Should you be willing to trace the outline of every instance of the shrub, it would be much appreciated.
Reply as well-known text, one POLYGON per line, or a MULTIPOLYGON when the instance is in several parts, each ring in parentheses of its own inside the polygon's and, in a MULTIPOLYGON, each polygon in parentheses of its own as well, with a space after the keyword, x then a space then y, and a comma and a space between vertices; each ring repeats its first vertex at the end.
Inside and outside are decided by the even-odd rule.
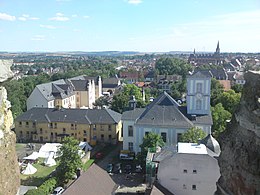
POLYGON ((34 189, 30 190, 25 194, 28 195, 47 195, 51 193, 56 186, 57 184, 57 179, 54 177, 51 178, 47 180, 40 186, 39 187, 38 189, 34 189))

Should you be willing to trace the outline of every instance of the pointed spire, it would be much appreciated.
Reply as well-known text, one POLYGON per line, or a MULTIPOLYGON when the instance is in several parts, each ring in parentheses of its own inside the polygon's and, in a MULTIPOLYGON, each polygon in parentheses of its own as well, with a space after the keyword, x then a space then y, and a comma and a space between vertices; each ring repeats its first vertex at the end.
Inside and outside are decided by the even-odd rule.
POLYGON ((193 52, 195 56, 195 47, 194 49, 194 52, 193 52))
POLYGON ((220 53, 219 41, 218 40, 216 51, 216 53, 220 53))

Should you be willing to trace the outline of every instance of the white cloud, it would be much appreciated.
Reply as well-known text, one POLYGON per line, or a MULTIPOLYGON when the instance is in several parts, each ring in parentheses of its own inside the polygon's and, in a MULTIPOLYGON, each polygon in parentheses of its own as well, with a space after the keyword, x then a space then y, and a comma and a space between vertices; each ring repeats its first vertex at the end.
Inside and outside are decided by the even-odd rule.
POLYGON ((28 19, 24 17, 18 17, 18 20, 22 21, 26 21, 28 19))
POLYGON ((41 23, 40 27, 50 29, 56 29, 57 27, 50 25, 42 25, 41 23))
POLYGON ((45 36, 43 35, 36 35, 30 39, 33 41, 44 41, 45 40, 45 36))
POLYGON ((79 16, 77 14, 73 14, 71 17, 75 18, 79 16))
POLYGON ((16 19, 16 17, 5 13, 0 13, 0 20, 13 21, 17 20, 16 19))
POLYGON ((127 2, 130 4, 135 4, 136 5, 142 3, 142 0, 128 0, 127 2))
POLYGON ((19 19, 18 20, 22 21, 33 20, 39 20, 39 18, 35 17, 30 17, 30 15, 26 14, 22 14, 22 16, 17 18, 19 19))
POLYGON ((86 19, 87 19, 91 17, 86 15, 84 16, 82 17, 86 19))
POLYGON ((64 16, 64 14, 60 13, 56 13, 56 16, 49 19, 49 20, 58 21, 68 21, 69 19, 69 18, 64 16))

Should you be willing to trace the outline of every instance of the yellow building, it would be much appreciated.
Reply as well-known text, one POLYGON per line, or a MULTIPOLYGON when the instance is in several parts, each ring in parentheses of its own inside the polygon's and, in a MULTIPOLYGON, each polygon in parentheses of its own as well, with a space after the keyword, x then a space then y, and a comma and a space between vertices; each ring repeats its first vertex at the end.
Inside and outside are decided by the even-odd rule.
POLYGON ((121 134, 122 125, 121 120, 121 114, 113 111, 109 109, 68 109, 46 108, 37 108, 35 107, 24 113, 16 118, 15 125, 15 130, 17 137, 18 142, 59 142, 66 136, 72 136, 81 141, 87 141, 93 145, 97 142, 102 142, 115 144, 122 139, 121 134))

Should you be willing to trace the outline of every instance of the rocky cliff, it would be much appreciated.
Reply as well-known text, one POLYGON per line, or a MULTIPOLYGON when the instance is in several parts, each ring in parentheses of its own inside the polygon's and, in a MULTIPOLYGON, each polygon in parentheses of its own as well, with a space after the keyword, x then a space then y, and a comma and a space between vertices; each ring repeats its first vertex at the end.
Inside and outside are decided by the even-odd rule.
POLYGON ((221 134, 219 139, 222 152, 219 158, 219 163, 221 176, 217 184, 218 190, 216 194, 247 195, 256 195, 260 194, 260 72, 249 71, 245 76, 246 83, 244 86, 240 104, 238 108, 233 115, 232 119, 225 132, 221 134))
MULTIPOLYGON (((20 187, 19 169, 15 147, 16 139, 15 134, 11 131, 11 127, 13 123, 13 119, 12 114, 10 109, 11 105, 7 98, 7 93, 5 87, 0 87, 0 195, 15 195, 20 187)), ((0 60, 0 83, 6 80, 12 76, 12 72, 10 70, 10 61, 0 60)))

